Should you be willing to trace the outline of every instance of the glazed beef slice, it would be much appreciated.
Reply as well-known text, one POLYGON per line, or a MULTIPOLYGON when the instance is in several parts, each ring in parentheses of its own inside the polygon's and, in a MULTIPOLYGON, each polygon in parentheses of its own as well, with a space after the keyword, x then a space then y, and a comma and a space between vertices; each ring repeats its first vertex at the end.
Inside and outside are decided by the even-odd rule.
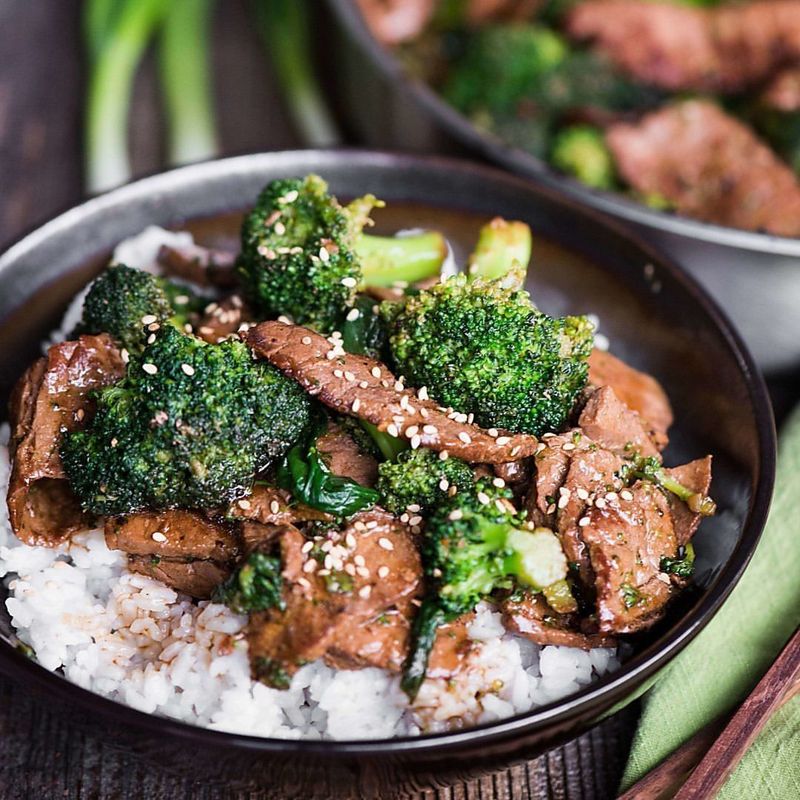
POLYGON ((34 363, 23 375, 14 390, 10 404, 12 471, 8 495, 9 514, 13 530, 19 539, 30 545, 56 546, 88 523, 66 482, 59 453, 62 434, 80 427, 94 413, 89 394, 92 390, 115 383, 124 375, 125 368, 118 350, 109 337, 103 334, 98 336, 81 336, 76 340, 53 345, 45 357, 34 363))

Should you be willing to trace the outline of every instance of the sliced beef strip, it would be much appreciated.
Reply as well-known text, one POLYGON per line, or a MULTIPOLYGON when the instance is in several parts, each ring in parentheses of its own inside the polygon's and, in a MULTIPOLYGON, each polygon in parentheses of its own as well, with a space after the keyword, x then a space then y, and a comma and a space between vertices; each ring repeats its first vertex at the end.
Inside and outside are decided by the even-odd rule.
POLYGON ((455 676, 466 667, 471 654, 480 643, 470 638, 468 632, 469 625, 474 621, 475 612, 461 616, 449 623, 443 625, 438 628, 435 641, 429 657, 426 679, 436 679, 440 678, 449 679, 455 676))
POLYGON ((210 599, 216 588, 231 576, 231 569, 230 565, 223 565, 213 561, 201 560, 186 562, 162 559, 157 556, 128 556, 128 568, 132 571, 160 581, 177 591, 198 599, 210 599))
POLYGON ((620 400, 632 410, 639 414, 660 449, 666 444, 666 435, 674 419, 670 402, 662 386, 655 378, 628 365, 607 351, 594 349, 589 358, 589 382, 596 387, 610 386, 620 400))
POLYGON ((315 521, 332 521, 333 517, 327 513, 293 501, 290 493, 282 489, 257 482, 250 495, 232 502, 224 513, 226 517, 237 519, 250 520, 267 525, 293 525, 315 521))
POLYGON ((248 332, 247 341, 256 354, 266 359, 300 383, 309 393, 340 413, 365 419, 383 431, 410 438, 412 445, 422 445, 437 451, 444 451, 472 463, 502 463, 533 455, 538 443, 534 436, 500 434, 495 438, 480 427, 456 420, 456 415, 440 408, 432 401, 420 398, 410 390, 402 388, 385 365, 363 356, 348 354, 340 346, 301 326, 270 321, 259 324, 248 332))
POLYGON ((556 529, 568 562, 573 566, 584 585, 591 586, 594 579, 588 551, 583 538, 581 522, 588 506, 599 498, 602 506, 608 493, 614 493, 622 487, 616 475, 623 463, 620 456, 593 443, 587 443, 584 447, 571 451, 566 476, 557 496, 556 529))
POLYGON ((189 246, 177 247, 162 245, 157 256, 157 261, 163 268, 166 275, 179 278, 203 286, 213 286, 219 288, 231 288, 237 284, 235 269, 236 255, 231 252, 208 248, 194 244, 189 246))
POLYGON ((559 494, 558 490, 563 484, 566 477, 573 449, 586 447, 592 442, 577 429, 558 435, 545 434, 534 458, 535 474, 526 499, 526 508, 529 516, 536 524, 554 528, 559 494), (567 450, 562 448, 567 444, 567 450))
POLYGON ((640 416, 619 399, 614 390, 609 386, 603 386, 591 394, 579 418, 579 427, 593 442, 618 454, 629 456, 637 452, 646 457, 660 457, 658 449, 649 435, 648 430, 640 416))
POLYGON ((800 110, 800 65, 793 65, 776 74, 763 89, 759 99, 766 107, 787 113, 795 112, 800 110))
POLYGON ((373 487, 378 478, 378 461, 372 456, 363 452, 355 440, 341 426, 334 423, 330 423, 325 433, 316 440, 316 446, 331 472, 335 475, 349 478, 364 486, 373 487))
POLYGON ((575 6, 568 15, 566 26, 568 35, 578 40, 590 40, 616 64, 638 80, 672 91, 736 92, 763 81, 776 69, 800 57, 800 8, 795 0, 769 0, 711 9, 701 9, 648 0, 591 0, 575 6))
POLYGON ((586 621, 582 621, 575 615, 565 615, 554 612, 540 594, 526 593, 521 599, 506 599, 501 605, 501 609, 506 627, 539 645, 551 645, 573 647, 588 650, 599 647, 612 647, 617 644, 612 637, 591 630, 591 624, 586 621))
POLYGON ((520 460, 492 465, 495 476, 504 481, 506 485, 514 489, 519 486, 527 486, 530 482, 533 471, 533 464, 531 459, 522 459, 520 460))
POLYGON ((800 183, 789 165, 785 163, 745 125, 708 100, 687 100, 655 111, 634 124, 618 123, 608 129, 606 139, 620 174, 632 187, 644 194, 655 194, 666 198, 679 212, 698 219, 738 228, 789 236, 800 236, 800 183))
POLYGON ((125 367, 119 351, 107 335, 87 336, 51 346, 46 356, 36 362, 24 373, 13 392, 10 405, 12 468, 8 494, 8 506, 11 525, 18 538, 29 545, 56 546, 89 522, 68 487, 59 455, 60 441, 63 433, 80 427, 93 413, 94 407, 88 395, 92 390, 115 383, 124 375, 125 367))
POLYGON ((122 517, 108 517, 105 522, 105 537, 107 546, 111 549, 121 550, 129 554, 129 568, 158 579, 175 589, 200 599, 210 598, 214 588, 227 578, 242 550, 240 538, 234 525, 212 519, 199 512, 183 510, 169 510, 161 512, 144 512, 122 517))
MULTIPOLYGON (((349 659, 357 662, 369 655, 375 665, 391 668, 399 645, 384 640, 380 651, 364 654, 363 625, 376 623, 383 613, 402 608, 420 589, 421 567, 417 550, 407 527, 385 512, 375 510, 355 515, 346 529, 331 538, 316 540, 316 547, 327 547, 325 562, 319 567, 314 552, 304 548, 306 540, 298 530, 289 528, 279 535, 283 567, 285 611, 275 609, 251 615, 247 631, 254 676, 260 679, 293 674, 300 664, 331 654, 332 663, 340 663, 349 659), (381 653, 388 659, 385 663, 376 663, 381 653), (331 588, 334 576, 341 590, 331 588)), ((405 625, 389 627, 399 639, 407 635, 405 625)))
POLYGON ((640 482, 599 507, 595 504, 587 510, 588 523, 582 527, 582 536, 588 548, 595 579, 599 628, 604 633, 632 633, 648 627, 663 615, 666 605, 673 593, 673 585, 669 576, 660 571, 661 557, 676 557, 678 545, 668 502, 663 493, 652 484, 640 482))
POLYGON ((202 315, 198 318, 193 326, 194 333, 200 338, 212 344, 220 343, 235 334, 242 332, 254 318, 253 313, 237 294, 218 300, 207 305, 202 315))
MULTIPOLYGON (((712 476, 712 455, 682 465, 664 470, 673 478, 688 488, 703 495, 707 495, 710 488, 712 476)), ((688 543, 694 534, 702 519, 701 515, 691 511, 685 502, 670 493, 667 497, 671 510, 673 523, 678 545, 684 545, 688 543)))

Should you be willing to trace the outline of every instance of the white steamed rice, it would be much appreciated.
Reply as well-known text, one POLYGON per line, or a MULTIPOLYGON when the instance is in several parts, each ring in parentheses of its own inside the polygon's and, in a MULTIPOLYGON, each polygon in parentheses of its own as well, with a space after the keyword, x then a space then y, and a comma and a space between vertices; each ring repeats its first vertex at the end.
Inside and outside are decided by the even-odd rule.
MULTIPOLYGON (((298 670, 288 690, 278 691, 251 680, 244 630, 246 619, 220 604, 193 601, 155 580, 127 571, 125 554, 107 549, 101 530, 88 530, 73 537, 70 543, 56 549, 25 546, 12 535, 5 503, 0 501, 0 574, 9 590, 6 606, 20 642, 32 648, 38 663, 87 689, 137 709, 220 730, 286 739, 376 739, 449 729, 453 724, 487 722, 523 712, 573 693, 619 664, 615 649, 583 650, 556 646, 540 647, 505 631, 500 614, 484 602, 467 633, 476 644, 456 685, 444 680, 426 680, 412 709, 399 686, 399 677, 378 669, 334 670, 318 660, 298 670)), ((161 243, 184 245, 192 241, 189 233, 172 233, 153 227, 119 245, 114 260, 152 270, 161 243)), ((8 425, 0 425, 0 497, 5 497, 9 476, 8 425)), ((82 295, 70 306, 60 330, 53 333, 50 342, 62 340, 80 318, 82 295)))

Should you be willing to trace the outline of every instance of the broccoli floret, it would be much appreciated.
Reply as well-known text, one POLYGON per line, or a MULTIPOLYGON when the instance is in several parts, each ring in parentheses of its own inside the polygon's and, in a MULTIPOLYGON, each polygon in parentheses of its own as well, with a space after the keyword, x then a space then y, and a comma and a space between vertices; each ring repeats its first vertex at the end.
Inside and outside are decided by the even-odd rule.
POLYGON ((435 234, 399 238, 367 236, 361 232, 370 222, 369 215, 372 209, 383 204, 370 194, 344 207, 327 190, 327 184, 319 176, 311 175, 305 178, 272 181, 261 193, 253 210, 245 219, 242 227, 239 272, 245 291, 252 303, 265 315, 287 315, 297 323, 309 325, 323 332, 330 332, 338 327, 353 304, 357 289, 365 281, 391 283, 397 280, 418 280, 438 273, 445 251, 442 236, 435 234), (432 247, 431 237, 439 242, 439 248, 432 247))
POLYGON ((483 478, 476 483, 474 492, 462 492, 437 507, 428 521, 422 544, 423 563, 428 585, 428 592, 414 621, 411 646, 404 670, 402 687, 413 698, 425 676, 428 658, 438 626, 474 609, 477 604, 498 588, 512 589, 516 586, 529 587, 538 591, 557 583, 562 586, 567 574, 567 561, 557 537, 547 528, 535 528, 516 512, 510 502, 511 490, 497 488, 483 478))
POLYGON ((234 340, 211 346, 168 325, 162 327, 140 355, 131 357, 126 376, 120 382, 97 393, 97 412, 86 428, 66 435, 60 448, 64 467, 72 489, 86 510, 96 514, 122 514, 145 508, 160 509, 172 507, 207 508, 221 505, 249 492, 257 473, 282 457, 308 424, 310 403, 302 389, 270 365, 254 360, 245 344, 234 340))
POLYGON ((89 334, 108 333, 130 352, 140 352, 147 336, 146 327, 148 322, 184 324, 189 311, 193 310, 193 297, 189 291, 143 270, 134 269, 121 264, 109 266, 91 285, 84 301, 82 319, 75 332, 89 334))
POLYGON ((488 280, 505 276, 515 265, 526 270, 531 256, 532 240, 530 227, 526 223, 518 221, 508 221, 497 216, 481 228, 476 246, 469 258, 467 271, 470 278, 482 277, 488 280))
POLYGON ((214 595, 214 601, 228 606, 236 613, 243 614, 266 610, 275 607, 282 610, 286 607, 282 597, 281 561, 279 557, 256 550, 239 566, 229 579, 219 586, 214 595))
POLYGON ((577 397, 585 385, 588 372, 587 360, 593 346, 593 326, 586 317, 552 318, 533 307, 527 292, 518 288, 521 275, 514 271, 496 281, 468 280, 462 274, 408 298, 401 304, 384 304, 381 308, 389 326, 391 352, 399 370, 413 386, 425 386, 438 402, 464 413, 472 413, 478 425, 537 435, 562 428, 577 397))
POLYGON ((602 130, 589 125, 576 125, 561 130, 555 137, 549 159, 555 168, 574 177, 583 183, 594 188, 610 190, 615 187, 615 171, 613 157, 606 144, 602 130))
POLYGON ((438 454, 426 448, 414 450, 407 450, 401 453, 394 462, 387 461, 379 464, 379 475, 376 488, 381 497, 380 504, 392 513, 401 514, 410 507, 416 507, 419 512, 425 514, 446 498, 451 487, 455 489, 471 489, 474 479, 473 471, 469 465, 458 458, 450 457, 442 461, 438 454))
POLYGON ((473 33, 463 51, 464 55, 453 67, 442 91, 446 99, 460 110, 469 115, 488 113, 493 116, 512 116, 517 113, 520 100, 532 94, 544 75, 553 70, 568 56, 568 45, 560 35, 545 27, 536 25, 498 24, 483 27, 473 33))

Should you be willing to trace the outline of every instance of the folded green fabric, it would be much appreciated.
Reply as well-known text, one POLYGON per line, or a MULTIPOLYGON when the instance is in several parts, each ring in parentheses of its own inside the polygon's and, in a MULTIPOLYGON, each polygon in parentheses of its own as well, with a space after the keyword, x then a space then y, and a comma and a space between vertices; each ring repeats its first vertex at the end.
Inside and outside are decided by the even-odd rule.
MULTIPOLYGON (((776 490, 767 526, 751 562, 737 587, 709 625, 669 666, 643 701, 643 711, 623 778, 622 789, 629 788, 712 719, 732 710, 750 691, 767 670, 800 621, 800 409, 795 410, 780 436, 776 490)), ((784 800, 800 798, 800 697, 776 713, 724 786, 717 798, 741 800, 748 798, 784 800)))

